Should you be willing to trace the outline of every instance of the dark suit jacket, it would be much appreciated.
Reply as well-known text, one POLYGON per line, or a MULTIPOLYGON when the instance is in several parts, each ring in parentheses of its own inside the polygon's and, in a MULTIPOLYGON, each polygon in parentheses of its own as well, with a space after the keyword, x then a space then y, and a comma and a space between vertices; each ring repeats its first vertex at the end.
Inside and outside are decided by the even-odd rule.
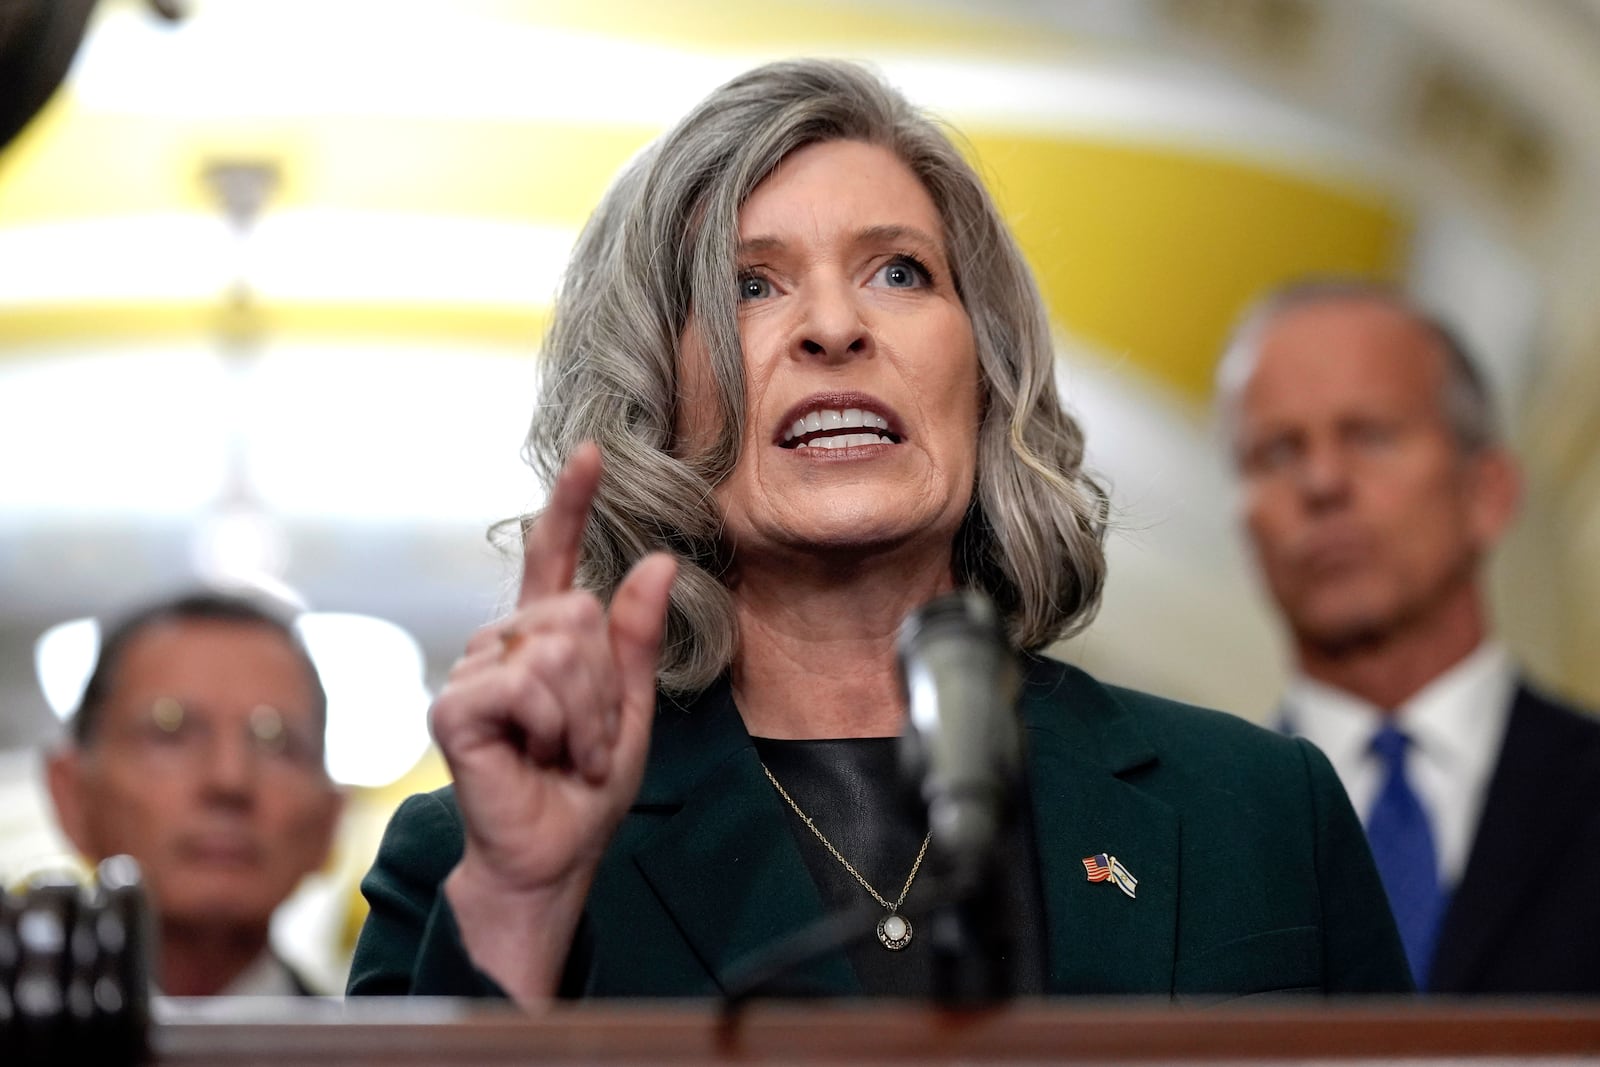
MULTIPOLYGON (((1234 717, 1100 684, 1055 660, 1030 659, 1020 707, 1027 730, 1029 785, 1045 901, 1047 990, 1057 994, 1143 994, 1208 997, 1291 991, 1384 992, 1410 989, 1409 973, 1359 822, 1327 760, 1312 745, 1273 734, 1234 717), (1132 900, 1109 883, 1088 883, 1082 859, 1103 852, 1117 856, 1139 881, 1132 900)), ((568 968, 565 991, 597 996, 696 996, 722 993, 731 968, 823 914, 821 900, 725 684, 684 710, 662 701, 642 789, 601 862, 568 968)), ((463 831, 452 791, 409 798, 395 814, 363 890, 372 908, 353 957, 350 993, 493 994, 495 986, 472 967, 439 886, 463 852, 463 831)), ((846 955, 835 952, 797 975, 810 988, 841 996, 861 992, 846 955)))
POLYGON ((1447 911, 1432 969, 1432 989, 1443 993, 1600 993, 1600 720, 1558 704, 1521 685, 1518 690, 1465 872, 1447 911))

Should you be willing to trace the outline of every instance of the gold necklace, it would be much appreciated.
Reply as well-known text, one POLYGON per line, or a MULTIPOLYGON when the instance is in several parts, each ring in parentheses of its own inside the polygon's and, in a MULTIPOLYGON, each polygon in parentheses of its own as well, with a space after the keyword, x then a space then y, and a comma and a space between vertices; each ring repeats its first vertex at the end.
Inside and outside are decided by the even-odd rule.
POLYGON ((931 841, 931 829, 926 836, 897 899, 892 903, 880 894, 819 830, 813 821, 796 803, 763 762, 762 767, 767 777, 781 797, 834 858, 838 861, 888 914, 877 923, 877 937, 886 950, 899 951, 911 943, 912 929, 910 922, 898 913, 917 875, 931 841))

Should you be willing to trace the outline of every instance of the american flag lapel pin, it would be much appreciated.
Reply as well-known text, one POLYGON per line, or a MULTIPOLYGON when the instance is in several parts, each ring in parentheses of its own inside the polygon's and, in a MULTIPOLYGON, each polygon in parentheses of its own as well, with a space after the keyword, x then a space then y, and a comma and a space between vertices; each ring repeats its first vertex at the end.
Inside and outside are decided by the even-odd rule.
POLYGON ((1135 898, 1138 881, 1118 859, 1105 853, 1101 853, 1082 859, 1089 882, 1109 882, 1121 889, 1128 898, 1135 898))

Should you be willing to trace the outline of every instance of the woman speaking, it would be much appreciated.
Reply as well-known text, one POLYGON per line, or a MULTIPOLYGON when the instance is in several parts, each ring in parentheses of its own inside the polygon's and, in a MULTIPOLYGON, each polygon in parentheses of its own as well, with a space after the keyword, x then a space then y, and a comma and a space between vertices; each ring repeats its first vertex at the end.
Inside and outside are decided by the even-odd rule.
POLYGON ((351 993, 505 995, 528 1007, 554 996, 696 996, 726 992, 740 968, 830 912, 880 908, 877 935, 804 964, 793 987, 835 994, 926 995, 933 959, 917 920, 928 816, 905 803, 895 747, 908 717, 894 650, 902 620, 933 597, 966 587, 987 594, 1024 666, 1019 711, 1026 736, 1019 815, 996 844, 994 904, 1008 915, 1018 993, 1220 995, 1281 991, 1372 992, 1408 989, 1406 965, 1360 828, 1331 769, 1315 749, 1227 716, 1104 685, 1036 652, 1089 620, 1103 588, 1106 494, 1083 470, 1083 433, 1058 402, 1047 316, 1028 269, 981 182, 939 129, 875 76, 851 64, 802 60, 765 66, 722 86, 621 174, 580 237, 556 302, 528 453, 551 488, 545 510, 523 522, 525 565, 515 611, 471 638, 430 714, 454 786, 404 803, 363 886, 372 908, 352 962, 351 993))

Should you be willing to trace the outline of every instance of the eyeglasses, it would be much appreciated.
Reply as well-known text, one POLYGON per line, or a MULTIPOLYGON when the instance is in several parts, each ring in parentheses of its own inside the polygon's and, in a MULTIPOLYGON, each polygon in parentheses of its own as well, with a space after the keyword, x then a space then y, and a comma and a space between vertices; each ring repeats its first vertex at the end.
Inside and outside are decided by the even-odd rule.
MULTIPOLYGON (((212 757, 222 730, 214 718, 171 697, 163 696, 153 701, 145 713, 112 734, 116 741, 148 763, 195 763, 212 757)), ((265 703, 254 707, 240 726, 246 751, 263 766, 303 773, 323 774, 323 755, 321 742, 310 730, 292 725, 279 709, 265 703)))

